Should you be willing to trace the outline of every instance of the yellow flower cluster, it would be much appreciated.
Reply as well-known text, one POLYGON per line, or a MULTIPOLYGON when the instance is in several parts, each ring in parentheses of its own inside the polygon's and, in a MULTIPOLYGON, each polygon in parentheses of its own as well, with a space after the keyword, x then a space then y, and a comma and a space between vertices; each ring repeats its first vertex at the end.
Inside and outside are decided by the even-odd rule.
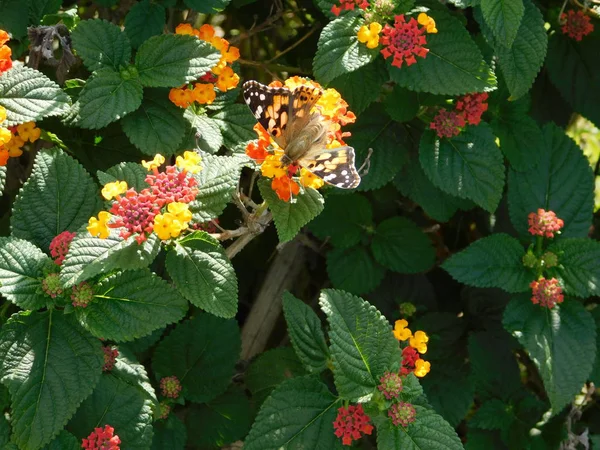
MULTIPOLYGON (((423 354, 427 352, 427 343, 430 339, 424 331, 417 331, 413 334, 411 330, 407 328, 409 323, 406 320, 402 319, 396 321, 393 333, 395 338, 400 341, 409 341, 408 346, 413 349, 412 354, 416 350, 417 353, 423 354)), ((403 356, 406 358, 403 361, 403 366, 408 366, 414 373, 417 377, 423 377, 430 371, 431 365, 429 362, 417 357, 413 362, 410 357, 410 352, 403 351, 403 356), (414 370, 412 366, 414 363, 414 370)))
MULTIPOLYGON (((0 166, 4 166, 7 164, 9 157, 18 157, 22 155, 22 147, 28 142, 32 143, 39 139, 41 133, 41 129, 37 128, 34 122, 26 122, 28 123, 21 124, 12 129, 6 128, 0 126, 0 166)), ((0 105, 0 125, 7 119, 7 113, 5 108, 0 105)))
POLYGON ((168 203, 166 213, 157 215, 154 220, 154 231, 160 239, 165 240, 171 238, 178 237, 181 232, 189 227, 189 223, 192 219, 192 215, 187 204, 179 202, 168 203))

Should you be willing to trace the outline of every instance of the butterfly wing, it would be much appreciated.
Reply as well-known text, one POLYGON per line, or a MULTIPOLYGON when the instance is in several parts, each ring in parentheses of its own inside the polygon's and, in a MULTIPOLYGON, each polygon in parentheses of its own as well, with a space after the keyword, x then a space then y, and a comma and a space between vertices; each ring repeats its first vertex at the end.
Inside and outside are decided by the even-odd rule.
POLYGON ((277 88, 267 86, 252 80, 243 84, 243 93, 245 101, 257 120, 273 137, 278 145, 284 149, 287 145, 288 141, 286 131, 290 119, 289 108, 291 95, 291 91, 285 87, 277 88))
POLYGON ((313 159, 305 158, 300 158, 299 164, 328 183, 339 188, 348 189, 356 188, 359 184, 361 179, 355 167, 355 157, 354 148, 347 146, 324 150, 317 155, 313 159))

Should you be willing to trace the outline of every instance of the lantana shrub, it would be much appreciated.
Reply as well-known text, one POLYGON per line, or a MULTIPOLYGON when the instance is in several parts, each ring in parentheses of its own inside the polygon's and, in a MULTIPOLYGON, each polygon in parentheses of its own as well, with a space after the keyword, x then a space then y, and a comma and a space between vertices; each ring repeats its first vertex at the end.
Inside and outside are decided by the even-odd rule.
POLYGON ((597 228, 600 203, 600 10, 596 2, 509 0, 282 0, 6 1, 0 1, 0 402, 0 448, 11 450, 65 449, 381 449, 600 449, 600 356, 600 247, 597 228))

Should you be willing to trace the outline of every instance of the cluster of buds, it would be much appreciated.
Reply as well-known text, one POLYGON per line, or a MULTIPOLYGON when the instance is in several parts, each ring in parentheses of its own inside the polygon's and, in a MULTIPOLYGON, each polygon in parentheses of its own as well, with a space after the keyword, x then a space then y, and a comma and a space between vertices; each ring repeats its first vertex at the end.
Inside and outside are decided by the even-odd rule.
POLYGON ((117 349, 110 346, 103 346, 102 348, 104 355, 104 364, 102 370, 105 371, 110 371, 113 369, 116 362, 116 359, 119 354, 117 349))
POLYGON ((425 332, 419 330, 413 334, 411 330, 407 328, 408 323, 405 319, 396 320, 393 332, 396 339, 400 341, 408 341, 408 345, 402 350, 402 365, 400 371, 401 375, 406 375, 413 372, 417 377, 423 377, 429 373, 431 366, 429 362, 420 358, 419 354, 423 354, 427 352, 427 343, 430 339, 425 332))
POLYGON ((455 110, 451 111, 444 108, 440 109, 430 124, 430 129, 435 130, 439 138, 449 138, 459 135, 467 124, 474 125, 478 125, 481 121, 482 114, 489 108, 487 103, 488 97, 488 93, 473 93, 460 96, 455 103, 455 110))
POLYGON ((169 94, 169 99, 176 105, 185 109, 193 103, 204 104, 211 104, 216 98, 217 91, 224 92, 236 88, 239 82, 239 77, 233 70, 231 64, 240 58, 240 53, 238 48, 230 45, 228 41, 221 37, 217 36, 214 27, 208 24, 202 25, 199 29, 195 29, 189 24, 181 24, 176 27, 175 33, 183 35, 191 35, 201 40, 209 43, 215 48, 221 52, 221 57, 217 65, 212 68, 210 72, 204 75, 194 83, 177 88, 172 88, 169 94))
POLYGON ((186 151, 183 156, 178 156, 174 166, 167 166, 162 173, 157 170, 166 160, 159 153, 149 162, 143 160, 142 165, 151 172, 145 179, 149 186, 138 193, 134 188, 128 188, 127 183, 123 181, 112 182, 104 186, 102 194, 105 199, 113 202, 109 212, 103 211, 96 217, 90 218, 87 229, 91 235, 106 239, 110 233, 109 228, 121 228, 120 235, 124 240, 135 234, 135 239, 140 244, 146 240, 150 233, 154 233, 162 240, 178 237, 183 231, 188 229, 192 216, 188 204, 194 200, 198 192, 197 181, 192 175, 201 170, 200 164, 201 158, 196 152, 186 151))
POLYGON ((179 394, 182 388, 181 384, 179 380, 176 376, 172 376, 168 377, 163 377, 160 381, 160 385, 162 396, 175 399, 179 397, 179 394))

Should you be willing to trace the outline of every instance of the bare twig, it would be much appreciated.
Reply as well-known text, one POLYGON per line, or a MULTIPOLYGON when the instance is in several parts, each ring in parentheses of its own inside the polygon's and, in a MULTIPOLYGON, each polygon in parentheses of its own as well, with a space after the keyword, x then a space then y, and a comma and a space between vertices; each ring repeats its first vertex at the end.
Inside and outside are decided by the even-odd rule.
POLYGON ((267 64, 271 63, 282 56, 298 46, 315 32, 320 27, 320 23, 318 22, 313 25, 313 27, 304 36, 295 42, 290 46, 279 53, 275 56, 265 62, 267 64))

